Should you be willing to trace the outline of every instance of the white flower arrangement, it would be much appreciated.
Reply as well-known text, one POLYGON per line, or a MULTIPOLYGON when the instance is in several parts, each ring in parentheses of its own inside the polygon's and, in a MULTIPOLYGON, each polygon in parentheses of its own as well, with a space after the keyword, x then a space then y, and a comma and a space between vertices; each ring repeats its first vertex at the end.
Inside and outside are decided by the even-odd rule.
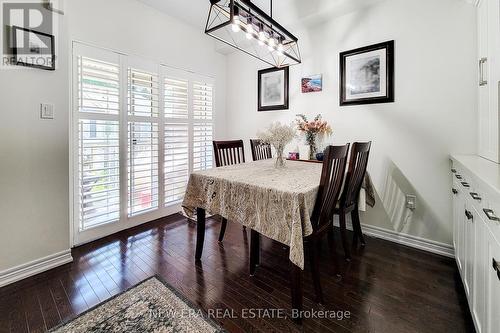
POLYGON ((258 133, 258 138, 264 143, 270 144, 276 151, 277 156, 276 163, 275 167, 284 167, 284 159, 283 154, 285 146, 291 142, 297 135, 294 126, 290 125, 282 124, 279 122, 274 122, 264 131, 258 133))

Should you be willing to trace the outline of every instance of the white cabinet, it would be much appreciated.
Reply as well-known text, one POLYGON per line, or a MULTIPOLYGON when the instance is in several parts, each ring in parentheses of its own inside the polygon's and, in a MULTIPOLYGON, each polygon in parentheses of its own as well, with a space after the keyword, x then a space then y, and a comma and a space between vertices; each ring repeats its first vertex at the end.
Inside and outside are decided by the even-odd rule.
POLYGON ((456 223, 454 223, 454 244, 456 252, 456 258, 459 269, 461 271, 463 270, 464 254, 464 246, 460 245, 464 243, 464 237, 465 233, 464 226, 464 220, 463 218, 464 214, 465 204, 463 192, 461 187, 458 181, 454 181, 454 186, 452 190, 454 195, 453 206, 453 212, 456 223))
POLYGON ((472 171, 459 162, 460 159, 453 158, 452 176, 453 210, 453 239, 456 259, 477 333, 500 333, 500 219, 495 215, 495 211, 500 212, 500 165, 485 160, 477 156, 472 158, 462 159, 469 161, 471 165, 485 171, 486 177, 472 171), (490 177, 495 186, 490 186, 484 181, 490 177))
POLYGON ((495 162, 500 162, 499 145, 500 138, 499 133, 499 111, 498 107, 500 70, 500 51, 500 9, 498 0, 480 0, 478 4, 477 12, 478 52, 478 94, 478 147, 479 155, 495 162))
POLYGON ((464 242, 464 275, 463 273, 464 284, 469 301, 469 306, 472 308, 473 297, 475 293, 474 287, 474 278, 476 247, 476 242, 475 227, 477 216, 474 215, 472 206, 467 199, 466 202, 466 206, 464 212, 464 242))
POLYGON ((485 323, 487 316, 487 299, 486 290, 488 269, 487 264, 487 260, 488 238, 489 234, 486 222, 482 217, 481 213, 477 211, 476 207, 473 207, 471 211, 473 215, 475 231, 475 244, 474 267, 473 290, 471 311, 472 309, 472 315, 477 327, 477 333, 486 332, 485 327, 485 323))
POLYGON ((500 266, 500 244, 495 238, 490 238, 488 241, 488 270, 486 286, 487 294, 487 332, 500 332, 500 272, 499 274, 500 266))

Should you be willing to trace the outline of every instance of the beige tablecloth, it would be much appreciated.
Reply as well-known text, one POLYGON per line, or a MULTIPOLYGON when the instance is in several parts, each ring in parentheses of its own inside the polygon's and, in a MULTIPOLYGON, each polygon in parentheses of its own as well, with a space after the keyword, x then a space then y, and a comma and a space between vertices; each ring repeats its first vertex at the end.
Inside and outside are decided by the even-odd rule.
POLYGON ((312 234, 312 227, 310 219, 313 210, 321 176, 322 164, 288 161, 284 169, 274 169, 274 160, 264 160, 192 173, 190 177, 183 203, 184 212, 189 216, 193 216, 196 208, 204 208, 209 214, 218 214, 233 222, 237 222, 254 230, 270 238, 290 246, 290 260, 295 264, 303 269, 304 265, 303 237, 312 234))
MULTIPOLYGON (((186 215, 190 217, 194 216, 196 208, 203 208, 210 214, 218 214, 233 222, 237 222, 290 247, 290 260, 295 264, 303 269, 304 265, 303 236, 309 236, 313 232, 310 217, 314 207, 321 176, 322 164, 296 161, 287 161, 284 169, 274 169, 274 160, 272 159, 195 172, 191 174, 182 206, 186 215)), ((370 206, 374 205, 374 193, 368 173, 363 186, 365 190, 360 197, 363 201, 363 210, 365 202, 370 206)))

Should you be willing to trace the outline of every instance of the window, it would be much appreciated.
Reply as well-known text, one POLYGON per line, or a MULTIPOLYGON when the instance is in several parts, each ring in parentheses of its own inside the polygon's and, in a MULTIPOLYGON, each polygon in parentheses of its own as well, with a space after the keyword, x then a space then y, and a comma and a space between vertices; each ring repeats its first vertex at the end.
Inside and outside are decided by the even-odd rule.
POLYGON ((74 216, 78 223, 74 244, 123 229, 124 223, 128 221, 127 227, 178 211, 185 191, 190 171, 211 168, 213 164, 212 153, 214 83, 210 78, 152 63, 145 60, 91 47, 74 42, 73 96, 74 108, 73 126, 74 204, 74 216), (106 225, 106 230, 99 234, 91 230, 106 225))
POLYGON ((78 207, 79 216, 78 221, 80 229, 86 229, 119 220, 120 211, 119 192, 120 188, 119 147, 119 114, 120 69, 117 63, 108 62, 91 59, 83 56, 77 56, 78 70, 77 80, 78 88, 78 111, 80 115, 76 130, 78 134, 77 147, 78 157, 78 196, 75 201, 78 207))
POLYGON ((165 149, 164 153, 165 159, 164 163, 165 183, 165 204, 168 205, 176 202, 182 199, 186 188, 189 171, 189 85, 188 79, 177 78, 167 74, 164 81, 164 88, 165 94, 164 98, 165 106, 165 118, 164 143, 165 149))
POLYGON ((193 114, 194 118, 193 123, 193 170, 203 170, 212 168, 213 163, 212 158, 213 154, 212 150, 213 124, 213 85, 206 82, 195 82, 193 85, 193 114))
POLYGON ((159 89, 158 74, 150 73, 132 68, 128 68, 128 182, 128 216, 134 216, 158 208, 159 198, 159 167, 158 163, 159 151, 159 126, 158 122, 159 108, 159 89))

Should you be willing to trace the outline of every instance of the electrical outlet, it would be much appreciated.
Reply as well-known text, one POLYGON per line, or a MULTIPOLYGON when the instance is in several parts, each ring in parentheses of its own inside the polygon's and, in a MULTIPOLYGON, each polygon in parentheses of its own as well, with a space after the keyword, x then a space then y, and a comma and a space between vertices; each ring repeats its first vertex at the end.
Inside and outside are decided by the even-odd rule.
POLYGON ((416 209, 416 196, 414 195, 406 195, 406 208, 407 208, 413 211, 414 210, 416 209))
POLYGON ((43 119, 54 119, 54 105, 52 104, 43 104, 43 102, 40 106, 40 118, 43 119))

